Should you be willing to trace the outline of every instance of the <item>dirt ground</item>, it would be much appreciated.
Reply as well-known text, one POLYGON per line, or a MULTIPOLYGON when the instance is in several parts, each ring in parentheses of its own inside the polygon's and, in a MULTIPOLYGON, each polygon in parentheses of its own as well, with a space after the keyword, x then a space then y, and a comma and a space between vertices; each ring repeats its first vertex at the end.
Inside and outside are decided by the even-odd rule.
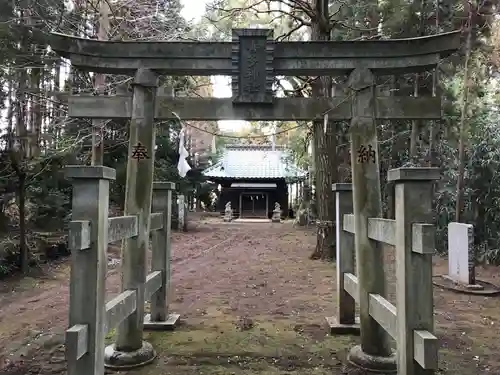
MULTIPOLYGON (((146 337, 156 348, 159 357, 155 363, 139 370, 131 371, 130 375, 245 374, 291 374, 338 375, 346 373, 343 364, 347 352, 357 341, 356 337, 327 335, 324 318, 335 313, 335 264, 308 260, 316 241, 313 230, 294 228, 291 223, 273 224, 262 223, 224 224, 214 219, 204 219, 192 225, 190 233, 173 233, 172 311, 181 313, 182 324, 173 332, 146 333, 146 337)), ((55 375, 65 373, 63 334, 67 321, 69 264, 67 260, 43 268, 33 277, 9 280, 0 284, 0 375, 55 375)), ((440 375, 500 374, 500 331, 500 298, 462 295, 435 288, 435 309, 437 333, 441 341, 440 375)), ((118 292, 120 283, 118 255, 119 249, 110 247, 110 268, 107 281, 109 299, 118 292)), ((497 268, 478 268, 478 278, 499 284, 497 268)), ((393 254, 387 252, 389 291, 393 295, 393 254)), ((446 274, 446 261, 435 259, 435 274, 446 274)))

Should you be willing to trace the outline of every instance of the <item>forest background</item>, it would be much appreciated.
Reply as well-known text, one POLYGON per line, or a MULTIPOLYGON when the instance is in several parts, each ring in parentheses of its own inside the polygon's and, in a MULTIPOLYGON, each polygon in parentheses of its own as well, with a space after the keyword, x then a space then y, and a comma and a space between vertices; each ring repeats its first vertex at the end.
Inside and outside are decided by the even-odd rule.
MULTIPOLYGON (((462 49, 442 62, 434 72, 378 78, 378 91, 384 95, 406 96, 443 95, 443 115, 442 121, 380 121, 378 129, 384 216, 393 218, 392 186, 385 183, 388 169, 403 166, 432 166, 441 168, 442 176, 435 189, 435 219, 438 226, 436 251, 446 254, 446 229, 449 222, 456 221, 474 224, 476 262, 500 263, 500 121, 499 107, 500 25, 497 2, 473 0, 223 0, 209 1, 202 17, 192 21, 183 18, 180 0, 71 0, 15 0, 0 3, 0 187, 0 277, 16 271, 28 272, 30 266, 51 257, 47 249, 62 241, 70 215, 70 186, 64 177, 63 166, 70 164, 102 163, 117 170, 117 178, 111 188, 111 201, 116 210, 123 208, 128 140, 128 122, 107 121, 99 124, 68 118, 63 94, 68 92, 93 95, 113 94, 129 85, 130 77, 95 74, 78 71, 49 48, 49 33, 53 31, 82 37, 106 40, 230 40, 232 27, 271 27, 277 40, 354 40, 416 37, 462 29, 462 49)), ((157 124, 157 147, 155 153, 155 179, 177 182, 177 191, 206 202, 213 187, 205 183, 199 171, 217 160, 224 145, 230 143, 269 144, 272 140, 289 148, 294 163, 310 172, 309 183, 315 188, 312 202, 295 202, 297 207, 310 209, 319 222, 334 221, 334 197, 331 191, 332 182, 350 182, 349 128, 346 122, 282 123, 250 123, 248 127, 222 132, 215 123, 203 129, 215 136, 218 153, 192 156, 189 162, 195 169, 185 178, 180 178, 176 169, 180 128, 198 125, 180 120, 157 124)), ((333 77, 278 77, 275 83, 277 96, 339 96, 346 87, 346 76, 333 77)), ((162 85, 180 95, 198 95, 201 88, 212 84, 208 77, 161 77, 162 85)), ((332 259, 334 255, 334 230, 326 231, 326 241, 318 228, 318 242, 312 258, 332 259)))

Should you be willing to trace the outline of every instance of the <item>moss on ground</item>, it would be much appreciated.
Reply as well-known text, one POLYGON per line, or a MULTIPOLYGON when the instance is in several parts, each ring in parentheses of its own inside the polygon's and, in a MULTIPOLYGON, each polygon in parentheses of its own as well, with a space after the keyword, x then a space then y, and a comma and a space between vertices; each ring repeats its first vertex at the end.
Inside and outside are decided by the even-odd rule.
POLYGON ((116 329, 112 329, 106 334, 105 339, 105 345, 109 345, 113 343, 116 335, 116 329))
POLYGON ((188 323, 182 324, 171 332, 151 332, 146 335, 146 339, 153 344, 158 354, 157 360, 154 364, 131 372, 132 374, 145 375, 169 374, 173 375, 194 374, 258 374, 262 375, 289 374, 335 375, 341 373, 341 366, 348 349, 355 344, 350 336, 340 336, 332 337, 327 334, 327 325, 299 323, 295 317, 278 319, 267 316, 254 317, 249 320, 222 313, 214 308, 209 308, 203 318, 189 319, 188 323))

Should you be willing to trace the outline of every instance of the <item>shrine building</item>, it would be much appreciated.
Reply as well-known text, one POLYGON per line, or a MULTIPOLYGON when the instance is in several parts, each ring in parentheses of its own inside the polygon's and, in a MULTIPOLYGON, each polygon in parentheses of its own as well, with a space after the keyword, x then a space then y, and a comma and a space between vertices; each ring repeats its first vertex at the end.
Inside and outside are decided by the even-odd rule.
POLYGON ((289 154, 284 147, 268 145, 228 145, 225 149, 221 160, 202 172, 207 179, 221 187, 219 198, 217 202, 216 210, 223 213, 227 202, 231 202, 234 218, 270 218, 276 202, 280 204, 283 216, 288 216, 290 209, 290 188, 291 184, 297 185, 306 178, 307 173, 294 165, 289 154))

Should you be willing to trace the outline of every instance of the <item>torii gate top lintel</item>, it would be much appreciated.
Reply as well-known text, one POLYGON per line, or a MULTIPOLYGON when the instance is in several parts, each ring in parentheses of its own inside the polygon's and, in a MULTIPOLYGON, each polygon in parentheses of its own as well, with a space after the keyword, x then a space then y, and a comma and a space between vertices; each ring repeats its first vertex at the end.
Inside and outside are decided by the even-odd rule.
POLYGON ((299 75, 312 76, 341 74, 360 67, 371 69, 377 73, 386 74, 421 71, 433 68, 440 59, 456 51, 460 45, 460 31, 439 34, 430 36, 402 39, 348 41, 279 42, 274 40, 273 31, 269 29, 233 29, 231 42, 166 41, 103 41, 74 37, 57 33, 51 33, 51 48, 64 57, 71 59, 73 65, 86 70, 111 74, 133 74, 139 68, 151 69, 167 75, 235 75, 235 69, 242 71, 241 65, 248 58, 256 65, 255 69, 266 69, 268 74, 290 76, 299 75))

